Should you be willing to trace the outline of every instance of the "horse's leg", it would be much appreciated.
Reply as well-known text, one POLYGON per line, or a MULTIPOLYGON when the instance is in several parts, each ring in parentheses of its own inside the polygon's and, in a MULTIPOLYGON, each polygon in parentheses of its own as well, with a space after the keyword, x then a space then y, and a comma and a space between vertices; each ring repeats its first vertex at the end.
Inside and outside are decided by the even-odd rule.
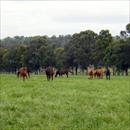
POLYGON ((49 77, 47 75, 47 81, 49 81, 49 77))
POLYGON ((28 78, 27 74, 26 76, 25 76, 27 80, 28 78))
POLYGON ((28 73, 28 77, 30 78, 30 73, 28 73))
POLYGON ((47 79, 48 81, 48 75, 46 75, 47 79))
POLYGON ((17 75, 18 79, 20 76, 18 73, 17 75))
POLYGON ((55 76, 56 78, 57 76, 57 72, 55 76))
POLYGON ((19 74, 21 73, 17 72, 17 76, 19 79, 19 74))
POLYGON ((23 76, 23 81, 25 81, 25 76, 23 76))
POLYGON ((48 75, 48 81, 50 81, 50 75, 48 75))
POLYGON ((92 79, 92 74, 90 74, 90 79, 92 79))
POLYGON ((102 80, 103 78, 103 73, 102 75, 102 80))
POLYGON ((52 76, 52 81, 53 79, 53 74, 52 76))

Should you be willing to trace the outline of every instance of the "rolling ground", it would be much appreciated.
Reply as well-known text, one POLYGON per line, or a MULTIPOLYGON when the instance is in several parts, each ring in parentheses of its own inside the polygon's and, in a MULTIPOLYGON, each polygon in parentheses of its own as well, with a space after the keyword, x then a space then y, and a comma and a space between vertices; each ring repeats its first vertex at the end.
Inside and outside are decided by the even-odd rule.
POLYGON ((110 81, 104 79, 100 80, 96 79, 90 80, 85 76, 71 76, 68 78, 65 77, 57 78, 50 82, 46 81, 46 77, 42 75, 32 75, 31 78, 23 82, 22 79, 17 79, 16 75, 10 74, 0 74, 0 130, 129 130, 130 128, 130 77, 122 76, 113 77, 110 81))

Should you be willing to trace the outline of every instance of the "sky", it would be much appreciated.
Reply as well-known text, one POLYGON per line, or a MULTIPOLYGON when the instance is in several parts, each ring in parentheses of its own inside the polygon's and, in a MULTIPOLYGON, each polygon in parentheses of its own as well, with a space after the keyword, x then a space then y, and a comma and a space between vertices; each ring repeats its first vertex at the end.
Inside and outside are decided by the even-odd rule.
POLYGON ((117 1, 1 1, 1 29, 0 33, 1 38, 4 38, 8 36, 12 37, 17 35, 18 36, 25 36, 46 35, 50 36, 54 35, 58 36, 59 35, 65 35, 70 34, 79 33, 80 31, 91 30, 97 33, 98 33, 103 29, 109 29, 113 36, 118 35, 120 35, 119 34, 121 30, 125 30, 125 26, 129 23, 129 0, 119 1, 115 0, 117 1))

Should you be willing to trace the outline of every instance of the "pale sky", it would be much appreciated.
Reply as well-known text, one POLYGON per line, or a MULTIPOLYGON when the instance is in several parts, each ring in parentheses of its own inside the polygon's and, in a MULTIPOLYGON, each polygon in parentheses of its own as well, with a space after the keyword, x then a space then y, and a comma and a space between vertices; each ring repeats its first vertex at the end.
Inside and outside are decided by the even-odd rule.
POLYGON ((128 24, 129 20, 129 1, 127 0, 123 0, 125 1, 1 1, 1 38, 7 37, 8 36, 12 37, 17 35, 21 36, 49 35, 47 36, 57 35, 55 36, 62 35, 78 33, 81 31, 88 30, 92 30, 97 33, 102 29, 109 29, 113 36, 114 35, 119 35, 120 31, 125 29, 126 24, 128 24))

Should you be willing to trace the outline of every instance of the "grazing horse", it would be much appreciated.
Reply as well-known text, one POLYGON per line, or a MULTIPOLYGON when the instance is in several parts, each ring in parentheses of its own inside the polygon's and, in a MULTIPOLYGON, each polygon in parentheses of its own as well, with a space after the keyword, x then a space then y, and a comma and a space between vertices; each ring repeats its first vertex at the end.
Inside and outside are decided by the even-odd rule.
POLYGON ((89 79, 93 79, 94 73, 93 69, 92 71, 91 69, 89 72, 88 70, 89 78, 89 79))
POLYGON ((108 67, 105 72, 106 76, 107 77, 105 78, 110 80, 110 69, 108 67))
POLYGON ((56 71, 56 73, 55 77, 57 77, 57 75, 61 76, 65 74, 66 74, 66 75, 68 79, 69 71, 72 75, 74 73, 68 69, 62 69, 64 68, 61 69, 56 71))
POLYGON ((92 79, 98 77, 96 78, 102 79, 103 78, 103 74, 104 72, 102 68, 95 69, 93 68, 95 67, 90 65, 87 69, 88 71, 89 79, 92 79))
POLYGON ((103 78, 103 74, 104 72, 102 68, 100 68, 96 70, 96 74, 97 78, 102 79, 103 78))
POLYGON ((94 66, 91 65, 87 68, 87 72, 89 76, 89 79, 93 79, 93 77, 96 77, 96 73, 94 69, 94 66))
POLYGON ((23 81, 25 81, 25 77, 27 79, 29 76, 30 78, 30 72, 28 68, 26 67, 21 67, 17 72, 17 77, 20 78, 18 77, 23 77, 23 81))
POLYGON ((53 67, 48 67, 45 69, 46 77, 47 75, 47 79, 49 82, 51 78, 53 81, 53 78, 54 72, 53 67))

